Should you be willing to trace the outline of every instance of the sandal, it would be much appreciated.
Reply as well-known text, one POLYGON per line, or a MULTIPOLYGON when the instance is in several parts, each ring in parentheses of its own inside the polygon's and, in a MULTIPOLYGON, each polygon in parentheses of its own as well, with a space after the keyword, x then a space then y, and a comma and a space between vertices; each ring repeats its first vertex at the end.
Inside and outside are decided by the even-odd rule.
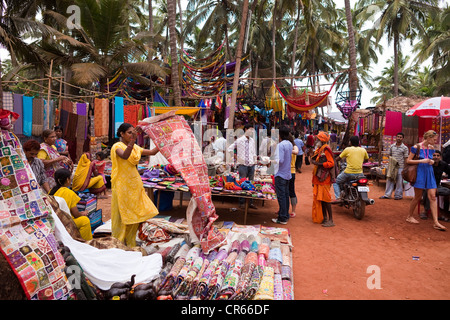
POLYGON ((440 231, 446 231, 447 229, 446 227, 439 225, 433 225, 433 228, 440 231))
POLYGON ((291 213, 290 216, 290 218, 292 218, 296 217, 296 214, 295 213, 291 213))

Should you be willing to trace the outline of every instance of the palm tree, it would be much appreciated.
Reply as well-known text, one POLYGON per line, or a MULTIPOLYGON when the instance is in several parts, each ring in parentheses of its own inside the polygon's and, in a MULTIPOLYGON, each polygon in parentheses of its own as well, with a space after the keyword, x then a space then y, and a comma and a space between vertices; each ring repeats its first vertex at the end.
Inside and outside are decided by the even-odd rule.
POLYGON ((412 1, 396 0, 381 1, 375 0, 360 0, 358 3, 358 20, 365 21, 373 17, 374 12, 381 11, 380 16, 374 25, 373 31, 378 43, 385 34, 389 43, 393 41, 394 59, 394 96, 399 96, 399 69, 398 60, 401 42, 403 39, 412 38, 419 34, 425 37, 426 33, 423 24, 428 14, 437 11, 438 0, 416 0, 412 1))
POLYGON ((444 10, 434 17, 429 19, 427 23, 427 31, 429 39, 425 39, 416 44, 414 51, 418 53, 418 62, 422 63, 429 58, 432 57, 432 67, 429 71, 434 80, 434 95, 448 95, 450 92, 450 25, 450 7, 447 6, 444 10))
MULTIPOLYGON (((48 60, 53 59, 55 63, 69 67, 73 74, 72 80, 74 84, 85 87, 91 87, 98 81, 101 91, 106 92, 108 79, 118 72, 122 72, 126 76, 131 76, 141 83, 151 85, 151 81, 146 77, 152 75, 165 76, 166 72, 157 61, 148 61, 144 59, 149 49, 147 45, 149 39, 156 39, 146 31, 135 34, 129 27, 127 11, 125 7, 126 3, 119 0, 79 0, 75 3, 81 8, 80 20, 80 28, 71 30, 72 36, 61 33, 56 34, 55 41, 42 44, 42 53, 48 60)), ((43 15, 50 17, 62 27, 66 26, 67 18, 58 12, 47 10, 43 15)))
POLYGON ((182 106, 181 99, 181 92, 179 80, 178 62, 177 45, 176 32, 175 28, 176 22, 176 0, 167 0, 168 19, 168 23, 170 38, 169 36, 170 49, 171 63, 172 67, 171 80, 172 85, 174 94, 174 101, 176 106, 182 106))

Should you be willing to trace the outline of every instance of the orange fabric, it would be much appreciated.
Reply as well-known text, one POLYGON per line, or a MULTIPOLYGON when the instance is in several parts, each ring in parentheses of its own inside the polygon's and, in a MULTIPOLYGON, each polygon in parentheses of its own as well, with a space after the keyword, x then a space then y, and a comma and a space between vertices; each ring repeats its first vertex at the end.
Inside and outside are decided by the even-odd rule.
POLYGON ((331 195, 330 191, 331 187, 331 184, 327 185, 319 185, 315 184, 314 186, 313 184, 313 196, 312 215, 312 219, 314 223, 322 223, 323 219, 322 206, 322 201, 325 202, 331 202, 331 195))
POLYGON ((141 107, 142 109, 142 106, 138 104, 136 105, 128 105, 124 106, 124 122, 131 124, 134 127, 136 127, 138 123, 138 112, 141 107))
MULTIPOLYGON (((313 156, 313 158, 317 161, 321 154, 324 153, 327 159, 327 161, 323 164, 324 168, 329 169, 333 167, 334 165, 334 158, 332 152, 330 148, 327 144, 324 144, 320 149, 316 150, 313 156)), ((331 175, 330 175, 322 182, 321 183, 315 174, 317 170, 317 166, 314 166, 313 171, 312 183, 315 185, 331 185, 331 175)))
POLYGON ((109 100, 107 99, 103 99, 95 98, 94 105, 94 123, 95 135, 96 137, 109 135, 108 134, 109 124, 109 100))

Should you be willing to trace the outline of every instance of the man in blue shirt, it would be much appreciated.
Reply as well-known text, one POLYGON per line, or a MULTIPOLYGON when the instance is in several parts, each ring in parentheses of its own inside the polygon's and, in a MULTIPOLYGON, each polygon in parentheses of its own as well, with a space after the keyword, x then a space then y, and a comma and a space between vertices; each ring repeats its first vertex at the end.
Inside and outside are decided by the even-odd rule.
POLYGON ((294 140, 295 145, 298 147, 299 151, 296 158, 295 164, 295 168, 298 173, 301 173, 301 170, 303 159, 304 150, 303 152, 304 144, 303 140, 299 137, 299 133, 295 131, 294 135, 295 139, 294 140))
POLYGON ((275 157, 275 189, 279 206, 278 218, 271 219, 274 223, 287 224, 289 217, 289 181, 291 178, 291 161, 293 145, 289 140, 289 129, 283 125, 279 131, 280 143, 277 145, 275 157))

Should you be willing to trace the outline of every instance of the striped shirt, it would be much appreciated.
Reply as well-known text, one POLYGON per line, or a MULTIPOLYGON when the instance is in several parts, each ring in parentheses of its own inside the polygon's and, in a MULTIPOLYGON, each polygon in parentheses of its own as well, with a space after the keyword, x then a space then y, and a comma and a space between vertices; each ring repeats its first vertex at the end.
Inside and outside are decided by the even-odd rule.
POLYGON ((405 163, 405 158, 407 158, 409 154, 409 152, 408 147, 404 144, 403 143, 399 146, 395 143, 391 145, 390 150, 390 156, 391 156, 398 161, 400 169, 401 168, 403 168, 405 163))

